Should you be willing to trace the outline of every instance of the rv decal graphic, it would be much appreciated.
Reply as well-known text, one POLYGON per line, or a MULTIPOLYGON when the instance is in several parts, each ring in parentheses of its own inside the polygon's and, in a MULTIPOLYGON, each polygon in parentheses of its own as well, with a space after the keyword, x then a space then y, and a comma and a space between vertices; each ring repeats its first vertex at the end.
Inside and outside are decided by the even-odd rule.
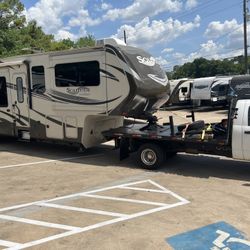
POLYGON ((101 69, 100 68, 100 72, 102 73, 102 76, 113 80, 119 82, 119 79, 111 73, 105 70, 101 69))
POLYGON ((150 78, 158 83, 159 83, 164 86, 167 86, 168 82, 168 78, 166 77, 162 79, 162 78, 157 77, 157 76, 152 74, 148 74, 149 79, 150 78))
POLYGON ((112 102, 120 98, 122 96, 119 96, 113 99, 109 100, 104 100, 106 101, 91 99, 88 98, 77 96, 67 94, 52 90, 50 90, 49 95, 53 98, 57 100, 63 101, 68 103, 72 103, 82 105, 100 105, 112 102))
POLYGON ((250 87, 250 82, 245 82, 247 83, 243 83, 239 85, 238 84, 235 88, 237 89, 235 90, 249 89, 250 87))
POLYGON ((77 88, 67 88, 66 91, 68 94, 75 95, 89 94, 90 90, 89 88, 85 87, 79 87, 77 88))
POLYGON ((154 65, 155 67, 156 61, 153 57, 147 58, 148 57, 137 56, 138 62, 147 66, 153 67, 154 65))
POLYGON ((193 88, 197 89, 204 89, 209 87, 209 85, 198 85, 193 88))

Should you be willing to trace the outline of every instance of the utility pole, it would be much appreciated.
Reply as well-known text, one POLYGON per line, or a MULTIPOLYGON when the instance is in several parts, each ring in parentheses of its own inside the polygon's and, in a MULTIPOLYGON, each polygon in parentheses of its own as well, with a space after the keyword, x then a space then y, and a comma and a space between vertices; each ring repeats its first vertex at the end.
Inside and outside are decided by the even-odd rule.
POLYGON ((245 74, 248 74, 249 73, 248 64, 248 52, 247 35, 247 22, 249 17, 248 12, 247 4, 248 0, 244 0, 243 7, 244 24, 244 62, 245 70, 245 74))
POLYGON ((124 41, 126 45, 127 43, 127 39, 126 30, 124 30, 124 41))

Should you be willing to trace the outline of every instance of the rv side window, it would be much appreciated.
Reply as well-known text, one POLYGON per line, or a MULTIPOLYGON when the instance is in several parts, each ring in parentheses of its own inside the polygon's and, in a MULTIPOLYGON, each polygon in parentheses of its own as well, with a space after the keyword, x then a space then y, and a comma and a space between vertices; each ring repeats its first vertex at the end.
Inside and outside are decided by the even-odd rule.
POLYGON ((65 87, 86 86, 98 86, 100 83, 100 75, 99 62, 95 61, 90 61, 88 62, 73 63, 63 64, 59 64, 55 66, 55 72, 56 86, 59 87, 65 87))
POLYGON ((248 115, 248 126, 250 126, 250 108, 249 106, 248 115))
POLYGON ((45 87, 45 74, 44 67, 42 66, 35 66, 33 67, 32 68, 32 84, 33 92, 40 93, 44 93, 46 88, 45 87))
POLYGON ((181 89, 182 93, 187 93, 188 92, 188 88, 186 87, 182 87, 181 89))
POLYGON ((0 107, 8 107, 8 103, 7 90, 6 80, 5 77, 0 77, 0 107))
POLYGON ((17 77, 16 79, 17 93, 17 99, 19 103, 23 103, 24 101, 23 85, 23 79, 21 77, 17 77))

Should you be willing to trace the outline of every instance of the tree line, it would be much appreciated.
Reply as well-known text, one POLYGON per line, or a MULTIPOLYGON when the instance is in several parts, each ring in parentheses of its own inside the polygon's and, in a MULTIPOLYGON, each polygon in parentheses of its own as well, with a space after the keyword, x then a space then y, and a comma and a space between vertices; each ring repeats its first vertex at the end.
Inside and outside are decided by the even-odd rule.
POLYGON ((95 40, 93 36, 89 35, 85 37, 82 37, 75 41, 68 39, 64 39, 57 42, 52 34, 45 34, 41 27, 38 26, 35 20, 27 22, 25 15, 23 13, 24 9, 24 5, 18 0, 1 0, 0 3, 0 58, 17 55, 33 53, 37 51, 54 51, 67 49, 74 48, 79 48, 88 46, 92 46, 95 44, 95 40))
POLYGON ((185 63, 184 65, 180 66, 174 66, 173 71, 171 72, 167 72, 170 79, 189 78, 196 78, 213 76, 224 75, 235 75, 244 74, 243 57, 244 56, 240 56, 232 59, 217 60, 211 59, 213 60, 208 60, 204 58, 198 58, 196 59, 192 62, 185 63))

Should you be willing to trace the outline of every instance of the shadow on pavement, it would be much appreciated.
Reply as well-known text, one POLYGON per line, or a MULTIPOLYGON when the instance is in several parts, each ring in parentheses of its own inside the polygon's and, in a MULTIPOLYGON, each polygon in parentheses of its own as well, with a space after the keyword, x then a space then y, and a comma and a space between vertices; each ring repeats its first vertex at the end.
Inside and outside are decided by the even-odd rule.
MULTIPOLYGON (((1 140, 0 145, 0 153, 9 152, 32 157, 37 157, 46 160, 50 160, 75 157, 79 157, 82 156, 83 158, 65 160, 65 162, 79 163, 97 166, 98 167, 116 166, 117 168, 121 167, 132 168, 140 168, 136 160, 135 154, 131 154, 131 157, 119 162, 119 150, 114 150, 112 145, 101 145, 101 146, 89 149, 83 152, 78 152, 77 148, 66 146, 33 142, 29 143, 6 140, 4 141, 1 140)), ((208 178, 213 177, 227 179, 241 180, 250 182, 250 162, 237 161, 229 159, 210 156, 199 155, 177 154, 176 156, 167 160, 162 167, 157 170, 153 170, 156 172, 162 172, 172 174, 202 178, 208 178)), ((0 157, 0 166, 2 165, 0 157)))

